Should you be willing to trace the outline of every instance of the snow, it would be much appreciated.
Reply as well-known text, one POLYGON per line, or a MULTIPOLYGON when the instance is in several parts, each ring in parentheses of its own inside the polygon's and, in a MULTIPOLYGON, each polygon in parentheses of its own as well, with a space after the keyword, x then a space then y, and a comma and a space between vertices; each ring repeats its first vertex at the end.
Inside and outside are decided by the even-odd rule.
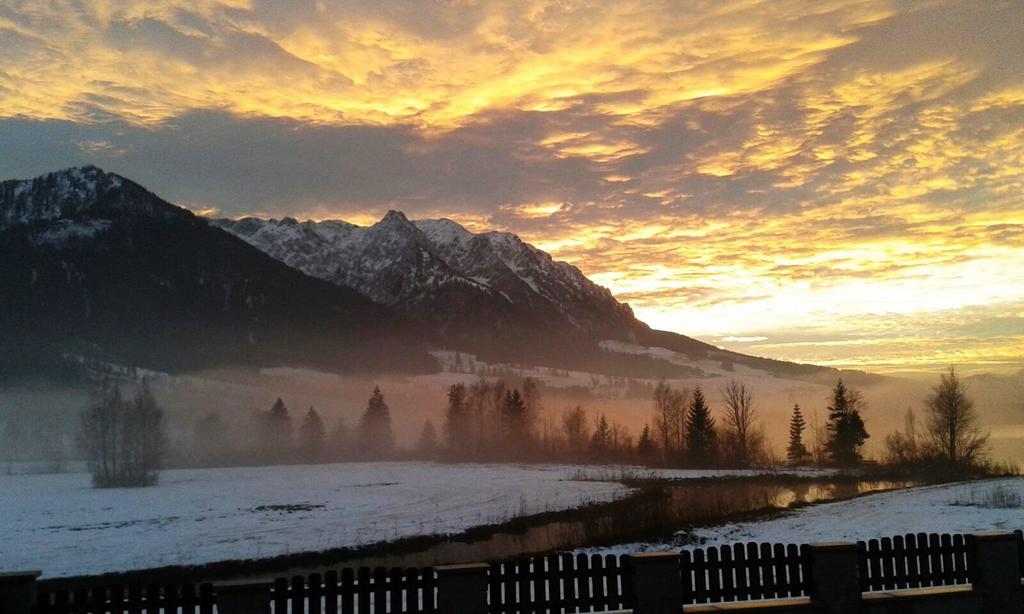
POLYGON ((409 306, 436 292, 438 288, 452 282, 472 285, 485 292, 499 291, 509 303, 517 301, 520 295, 500 289, 512 274, 522 283, 527 294, 548 300, 573 323, 580 304, 613 313, 629 309, 617 303, 608 290, 588 281, 577 268, 563 262, 556 262, 546 253, 524 242, 514 234, 502 232, 473 233, 450 219, 411 221, 400 211, 389 211, 380 221, 367 228, 336 220, 297 222, 289 218, 283 220, 248 218, 237 220, 215 220, 211 223, 235 235, 271 256, 314 277, 355 288, 375 300, 391 306, 409 306))
POLYGON ((457 247, 464 250, 468 248, 469 244, 476 235, 472 233, 459 224, 446 218, 430 220, 419 220, 412 223, 420 230, 436 245, 457 247))
MULTIPOLYGON (((424 463, 347 463, 326 465, 229 468, 164 471, 159 486, 140 489, 92 489, 88 474, 0 475, 0 571, 41 569, 46 577, 95 574, 172 565, 198 564, 364 545, 418 535, 447 535, 525 515, 567 509, 626 497, 631 490, 618 481, 625 478, 696 479, 765 473, 741 470, 684 470, 594 466, 465 464, 451 465, 424 463)), ((788 470, 801 475, 820 475, 812 470, 788 470)))
POLYGON ((661 347, 649 347, 616 340, 602 340, 599 344, 601 348, 607 351, 637 355, 643 355, 668 362, 673 364, 695 368, 712 375, 735 376, 739 375, 760 378, 773 377, 769 372, 751 368, 741 364, 732 364, 729 369, 724 368, 722 361, 704 359, 695 361, 685 354, 661 347))
MULTIPOLYGON (((920 532, 962 534, 989 531, 1011 531, 1024 528, 1024 478, 1003 478, 981 481, 912 488, 862 496, 851 500, 820 504, 787 511, 774 518, 693 529, 679 536, 696 545, 717 545, 751 541, 792 544, 838 541, 851 542, 920 532), (1014 504, 1010 507, 991 507, 989 499, 1009 499, 1014 504)), ((625 544, 600 551, 621 553, 672 548, 669 544, 625 544)))
POLYGON ((90 220, 79 222, 63 219, 55 222, 48 228, 38 233, 31 238, 35 244, 48 244, 53 245, 65 243, 72 239, 91 239, 97 234, 108 229, 111 224, 108 220, 90 220))
MULTIPOLYGON (((0 199, 0 228, 39 221, 56 219, 67 213, 80 211, 91 205, 99 193, 120 187, 122 183, 120 178, 112 174, 108 174, 93 166, 70 168, 27 180, 9 180, 2 183, 11 185, 10 197, 0 199)), ((63 240, 57 236, 56 241, 63 240)))
POLYGON ((562 466, 441 465, 430 463, 353 463, 347 464, 164 471, 159 486, 141 489, 92 489, 87 474, 0 476, 0 570, 41 569, 46 577, 91 574, 142 568, 272 556, 305 551, 357 546, 410 536, 457 533, 476 526, 499 523, 516 516, 571 508, 593 502, 604 502, 625 496, 630 491, 619 483, 572 480, 574 468, 562 466))
POLYGON ((1024 498, 1024 477, 1011 479, 914 488, 871 495, 856 499, 805 508, 787 513, 779 518, 763 522, 731 524, 716 528, 695 531, 694 536, 712 543, 729 543, 739 541, 761 541, 803 543, 826 541, 854 541, 910 533, 968 533, 982 531, 1010 531, 1024 527, 1024 509, 1019 507, 998 509, 970 503, 983 503, 986 494, 994 489, 1007 489, 1024 498))

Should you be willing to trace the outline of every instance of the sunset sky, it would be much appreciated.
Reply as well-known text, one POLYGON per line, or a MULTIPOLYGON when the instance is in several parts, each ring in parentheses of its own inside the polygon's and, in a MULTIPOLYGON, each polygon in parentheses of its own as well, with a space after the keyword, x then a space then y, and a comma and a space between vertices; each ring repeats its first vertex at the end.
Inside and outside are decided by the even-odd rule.
POLYGON ((154 0, 4 1, 0 9, 0 178, 26 177, 87 162, 132 178, 169 200, 206 214, 340 218, 368 224, 394 207, 414 218, 447 216, 475 229, 507 229, 577 267, 627 301, 646 322, 746 353, 871 370, 932 370, 956 361, 969 369, 1024 369, 1024 4, 1020 0, 944 1, 627 0, 580 2, 154 0))

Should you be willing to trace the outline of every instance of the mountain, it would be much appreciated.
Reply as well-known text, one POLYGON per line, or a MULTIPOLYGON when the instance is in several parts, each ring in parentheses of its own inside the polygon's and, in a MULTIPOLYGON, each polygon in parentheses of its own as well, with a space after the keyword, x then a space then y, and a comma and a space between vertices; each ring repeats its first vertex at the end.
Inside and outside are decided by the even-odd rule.
POLYGON ((448 219, 410 221, 402 212, 390 211, 378 222, 366 228, 338 220, 300 222, 294 219, 221 219, 210 222, 271 256, 310 275, 332 283, 349 286, 431 327, 445 347, 476 352, 489 361, 544 365, 623 375, 658 377, 729 373, 740 367, 777 375, 815 379, 833 378, 835 370, 736 354, 676 333, 653 330, 635 317, 629 306, 616 300, 609 290, 589 280, 576 266, 554 260, 550 255, 507 232, 474 233, 448 219))
POLYGON ((388 305, 431 327, 445 346, 477 353, 492 361, 558 363, 559 356, 601 353, 596 343, 602 339, 619 336, 637 323, 629 307, 616 301, 609 291, 586 278, 576 267, 560 262, 509 233, 493 232, 474 234, 450 220, 410 221, 402 212, 390 211, 376 224, 365 228, 337 220, 299 222, 293 219, 267 220, 248 218, 211 222, 277 259, 308 274, 336 284, 350 286, 378 302, 388 305))
POLYGON ((184 209, 171 204, 124 177, 87 165, 30 179, 0 182, 0 355, 5 357, 0 369, 10 369, 52 359, 56 354, 69 354, 170 371, 225 365, 306 365, 339 370, 391 370, 417 373, 436 369, 436 362, 426 353, 428 336, 422 327, 343 284, 324 282, 286 265, 184 209))
POLYGON ((576 268, 505 232, 474 233, 447 219, 412 221, 396 210, 366 228, 341 221, 207 220, 167 202, 130 180, 88 165, 29 179, 0 182, 0 376, 67 354, 168 371, 228 365, 304 365, 336 371, 427 372, 439 367, 427 350, 443 348, 474 352, 484 361, 546 366, 637 377, 673 377, 746 373, 824 380, 835 377, 836 370, 736 354, 676 333, 653 330, 635 317, 631 309, 576 268))

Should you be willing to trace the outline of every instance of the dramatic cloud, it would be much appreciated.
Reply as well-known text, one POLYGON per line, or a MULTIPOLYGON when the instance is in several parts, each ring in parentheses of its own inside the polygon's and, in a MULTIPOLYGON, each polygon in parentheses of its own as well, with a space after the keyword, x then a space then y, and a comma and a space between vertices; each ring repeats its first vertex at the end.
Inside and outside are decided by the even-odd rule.
POLYGON ((390 1, 96 1, 13 2, 0 11, 0 162, 3 177, 26 176, 87 161, 122 173, 199 212, 371 220, 394 207, 416 217, 446 215, 472 226, 511 229, 605 283, 649 322, 748 352, 834 364, 931 367, 952 361, 1004 368, 1024 365, 1024 27, 1024 8, 1019 2, 885 1, 558 2, 390 1))

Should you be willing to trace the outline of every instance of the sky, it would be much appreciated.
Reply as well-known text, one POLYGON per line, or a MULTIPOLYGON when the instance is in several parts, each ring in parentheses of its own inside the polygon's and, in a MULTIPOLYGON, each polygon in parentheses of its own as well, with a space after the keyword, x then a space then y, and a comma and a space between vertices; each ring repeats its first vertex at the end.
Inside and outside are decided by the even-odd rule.
POLYGON ((786 359, 887 371, 930 371, 956 363, 972 371, 1024 369, 1024 4, 1020 0, 948 1, 628 0, 600 1, 180 0, 5 1, 0 8, 0 176, 14 179, 87 162, 130 177, 168 199, 206 215, 331 218, 370 224, 392 208, 416 218, 448 216, 472 229, 512 230, 608 287, 647 323, 743 352, 786 359))

